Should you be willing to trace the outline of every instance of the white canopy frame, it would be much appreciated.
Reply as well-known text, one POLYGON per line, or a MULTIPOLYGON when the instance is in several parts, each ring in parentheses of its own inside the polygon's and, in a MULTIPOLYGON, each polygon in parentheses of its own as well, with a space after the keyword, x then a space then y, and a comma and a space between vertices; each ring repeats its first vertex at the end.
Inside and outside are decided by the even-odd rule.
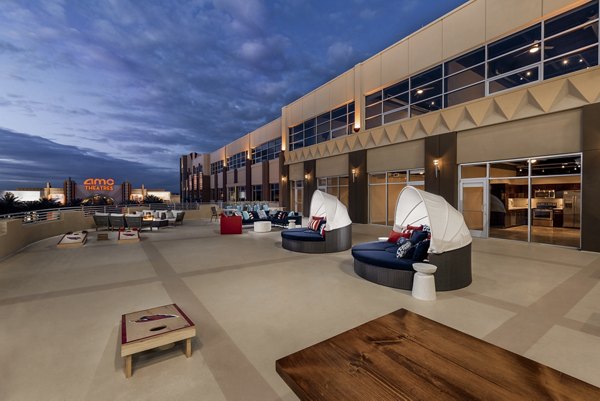
POLYGON ((394 231, 400 231, 410 225, 428 225, 431 230, 431 241, 429 249, 429 253, 439 254, 464 247, 472 242, 472 238, 461 213, 451 206, 443 197, 423 191, 411 186, 406 186, 399 194, 396 207, 394 223, 394 231))
POLYGON ((310 216, 321 217, 325 217, 327 221, 325 227, 325 231, 330 231, 347 226, 352 224, 346 207, 337 197, 319 190, 316 190, 312 195, 310 207, 310 216))

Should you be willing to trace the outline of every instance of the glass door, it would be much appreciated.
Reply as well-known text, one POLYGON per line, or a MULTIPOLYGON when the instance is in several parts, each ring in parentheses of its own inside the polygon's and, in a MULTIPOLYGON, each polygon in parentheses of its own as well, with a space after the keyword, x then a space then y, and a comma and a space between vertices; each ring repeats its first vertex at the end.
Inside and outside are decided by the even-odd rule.
POLYGON ((465 222, 470 231, 472 236, 477 237, 488 237, 488 201, 487 180, 471 180, 469 181, 462 181, 460 187, 459 200, 460 212, 463 214, 465 222))

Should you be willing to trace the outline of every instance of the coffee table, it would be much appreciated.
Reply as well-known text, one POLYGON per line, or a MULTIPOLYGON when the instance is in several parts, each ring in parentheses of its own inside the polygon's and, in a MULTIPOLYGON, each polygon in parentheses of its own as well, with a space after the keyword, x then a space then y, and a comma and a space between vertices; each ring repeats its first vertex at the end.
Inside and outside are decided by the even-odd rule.
POLYGON ((157 230, 161 227, 165 227, 168 226, 169 222, 167 219, 162 220, 158 219, 156 219, 152 221, 152 228, 156 226, 157 230))
POLYGON ((121 332, 121 356, 125 358, 125 376, 128 378, 132 376, 132 356, 137 353, 183 340, 185 340, 185 357, 192 357, 191 339, 196 335, 196 329, 194 324, 176 304, 171 304, 144 310, 133 312, 122 315, 121 332))
POLYGON ((535 400, 600 400, 599 388, 539 363, 496 346, 406 310, 400 309, 276 361, 276 370, 288 385, 301 400, 322 401, 367 400, 390 401, 400 400, 409 401, 484 400, 488 401, 535 400))

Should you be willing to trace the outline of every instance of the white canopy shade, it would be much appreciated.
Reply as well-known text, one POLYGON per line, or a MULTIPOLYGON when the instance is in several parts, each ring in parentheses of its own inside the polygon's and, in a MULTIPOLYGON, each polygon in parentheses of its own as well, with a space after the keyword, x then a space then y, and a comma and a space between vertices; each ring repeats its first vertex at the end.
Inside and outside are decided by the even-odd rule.
POLYGON ((310 216, 322 217, 326 217, 327 223, 326 221, 325 231, 329 231, 350 225, 352 222, 348 214, 346 206, 342 203, 334 196, 318 190, 313 193, 310 206, 310 216))
POLYGON ((431 230, 431 240, 429 252, 438 254, 464 247, 472 242, 472 238, 461 213, 448 204, 444 198, 415 188, 411 186, 406 186, 399 195, 396 208, 394 224, 394 230, 399 231, 409 225, 428 225, 431 230))

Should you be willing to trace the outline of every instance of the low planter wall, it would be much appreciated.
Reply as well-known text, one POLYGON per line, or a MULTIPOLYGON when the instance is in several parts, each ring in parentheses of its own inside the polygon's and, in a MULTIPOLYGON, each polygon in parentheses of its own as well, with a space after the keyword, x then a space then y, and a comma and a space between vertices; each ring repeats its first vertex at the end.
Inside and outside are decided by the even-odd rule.
POLYGON ((90 230, 94 225, 92 217, 85 217, 81 211, 61 211, 60 219, 57 220, 25 224, 19 219, 0 221, 0 260, 22 249, 28 245, 43 239, 63 234, 70 231, 90 230))

